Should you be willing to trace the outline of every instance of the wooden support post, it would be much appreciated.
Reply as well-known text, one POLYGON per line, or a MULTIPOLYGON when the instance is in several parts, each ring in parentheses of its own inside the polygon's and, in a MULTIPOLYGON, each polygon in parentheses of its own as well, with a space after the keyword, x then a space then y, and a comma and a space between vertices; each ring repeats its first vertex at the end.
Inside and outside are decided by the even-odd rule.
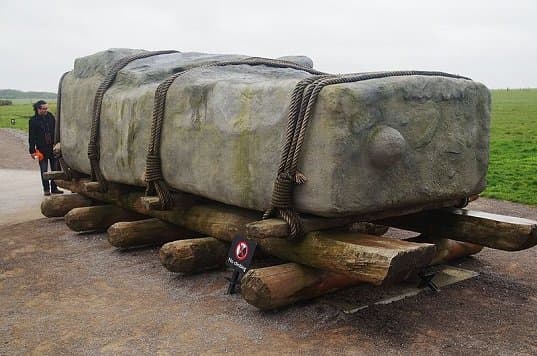
POLYGON ((85 207, 93 205, 92 200, 82 195, 74 193, 75 194, 69 194, 55 195, 49 196, 44 198, 41 204, 41 211, 44 216, 49 217, 62 217, 74 208, 85 207))
MULTIPOLYGON (((429 263, 434 253, 434 246, 429 244, 419 244, 374 236, 352 233, 311 232, 298 242, 292 242, 282 238, 256 238, 259 248, 264 252, 279 258, 356 277, 374 284, 379 284, 404 279, 411 273, 429 263)), ((130 187, 123 187, 109 183, 107 192, 103 193, 86 191, 79 187, 82 181, 74 181, 68 186, 75 191, 80 191, 88 196, 167 221, 221 240, 230 241, 237 235, 246 236, 246 225, 260 219, 262 213, 215 203, 201 204, 194 199, 175 199, 183 202, 183 206, 176 204, 174 209, 163 211, 145 209, 138 198, 143 197, 143 192, 134 190, 130 187)))
POLYGON ((70 229, 78 232, 83 231, 104 231, 109 228, 112 224, 122 221, 129 221, 140 220, 146 218, 145 216, 135 213, 113 205, 103 205, 101 206, 82 207, 73 209, 65 215, 65 220, 66 224, 70 229))
POLYGON ((48 171, 43 173, 43 178, 47 180, 63 180, 67 179, 67 175, 62 171, 48 171))
POLYGON ((537 221, 532 220, 468 210, 464 209, 447 208, 445 209, 435 210, 409 215, 385 219, 376 221, 380 224, 418 232, 430 236, 468 242, 500 250, 515 251, 526 249, 537 245, 537 221))
POLYGON ((225 265, 225 260, 228 252, 229 244, 212 237, 204 237, 200 238, 190 239, 170 242, 162 246, 159 254, 161 262, 169 271, 188 274, 195 273, 206 270, 221 268, 225 265))
POLYGON ((185 229, 173 224, 167 223, 155 218, 133 221, 121 221, 111 225, 108 229, 108 240, 111 245, 121 248, 126 248, 151 245, 160 245, 167 242, 188 238, 197 237, 199 234, 185 229))

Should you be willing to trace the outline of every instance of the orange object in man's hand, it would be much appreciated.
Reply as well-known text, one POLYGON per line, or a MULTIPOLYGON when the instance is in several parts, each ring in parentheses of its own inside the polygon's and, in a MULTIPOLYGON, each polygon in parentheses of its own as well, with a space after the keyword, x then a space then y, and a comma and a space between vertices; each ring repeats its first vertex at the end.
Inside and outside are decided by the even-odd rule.
POLYGON ((36 148, 34 155, 34 157, 38 158, 39 162, 40 161, 44 159, 44 156, 42 152, 41 152, 37 149, 36 148))

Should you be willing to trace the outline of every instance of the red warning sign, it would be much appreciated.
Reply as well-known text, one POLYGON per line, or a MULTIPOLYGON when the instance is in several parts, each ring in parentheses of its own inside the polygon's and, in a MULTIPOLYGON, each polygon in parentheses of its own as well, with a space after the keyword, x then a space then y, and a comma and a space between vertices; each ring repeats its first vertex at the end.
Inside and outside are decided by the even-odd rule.
POLYGON ((255 253, 256 243, 255 241, 249 240, 240 236, 236 236, 232 242, 231 246, 228 252, 228 257, 226 263, 230 266, 236 270, 240 271, 241 273, 245 273, 249 267, 252 261, 253 257, 255 253))
POLYGON ((235 256, 237 260, 241 261, 245 260, 248 256, 249 249, 247 244, 243 241, 240 241, 237 245, 235 251, 235 256))

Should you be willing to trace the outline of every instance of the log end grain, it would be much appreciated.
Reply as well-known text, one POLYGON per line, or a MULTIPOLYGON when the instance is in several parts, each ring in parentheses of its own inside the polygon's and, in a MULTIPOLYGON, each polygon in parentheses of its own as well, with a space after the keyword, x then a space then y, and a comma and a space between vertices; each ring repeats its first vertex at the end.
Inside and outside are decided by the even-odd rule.
POLYGON ((228 249, 228 244, 212 237, 203 237, 201 238, 189 239, 170 242, 162 246, 159 254, 160 260, 164 267, 172 272, 190 274, 212 269, 216 269, 224 267, 228 249))

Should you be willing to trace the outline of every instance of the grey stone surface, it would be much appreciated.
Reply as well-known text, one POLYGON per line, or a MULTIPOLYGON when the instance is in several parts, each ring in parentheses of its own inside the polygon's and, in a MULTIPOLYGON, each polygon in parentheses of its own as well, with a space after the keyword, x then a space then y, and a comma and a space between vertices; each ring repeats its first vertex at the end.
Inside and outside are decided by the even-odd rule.
MULTIPOLYGON (((484 190, 488 159, 488 142, 490 107, 490 95, 486 87, 476 82, 440 77, 411 76, 386 78, 326 87, 321 91, 298 166, 309 181, 295 189, 295 202, 298 210, 325 216, 357 214, 407 207, 464 197, 484 190)), ((273 183, 280 157, 280 147, 285 131, 289 97, 296 83, 310 74, 298 70, 242 65, 196 69, 178 78, 168 91, 161 149, 164 178, 171 187, 232 205, 261 210, 269 205, 273 183)), ((158 84, 174 73, 198 65, 223 60, 240 59, 248 56, 176 53, 137 60, 124 67, 104 97, 100 132, 101 168, 107 180, 134 185, 142 185, 150 133, 154 93, 158 84)), ((75 69, 66 77, 63 85, 61 139, 64 158, 72 167, 86 173, 90 172, 87 148, 94 93, 107 70, 117 59, 140 50, 113 49, 75 60, 75 69)), ((284 57, 304 65, 312 61, 303 57, 284 57)))

